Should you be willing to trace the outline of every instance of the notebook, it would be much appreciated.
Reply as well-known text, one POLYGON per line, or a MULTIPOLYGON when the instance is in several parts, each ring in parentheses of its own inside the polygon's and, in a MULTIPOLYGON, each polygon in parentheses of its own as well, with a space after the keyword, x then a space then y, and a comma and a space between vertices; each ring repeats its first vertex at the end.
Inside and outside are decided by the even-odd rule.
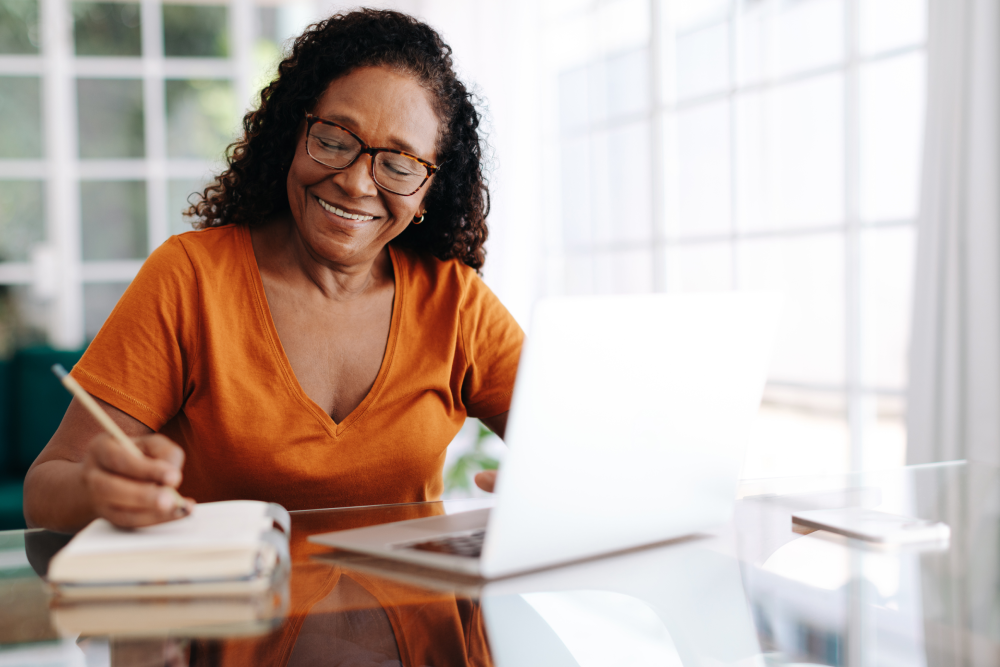
POLYGON ((50 562, 47 578, 56 595, 72 599, 170 597, 243 595, 268 589, 276 576, 287 569, 290 517, 285 509, 274 503, 241 500, 196 504, 190 516, 175 521, 131 530, 120 529, 103 519, 97 519, 77 534, 50 562))
POLYGON ((783 300, 776 294, 724 293, 700 295, 642 295, 544 299, 537 305, 519 365, 505 439, 510 447, 498 477, 494 508, 309 536, 309 542, 490 579, 648 545, 717 528, 731 517, 749 428, 759 405, 783 300))

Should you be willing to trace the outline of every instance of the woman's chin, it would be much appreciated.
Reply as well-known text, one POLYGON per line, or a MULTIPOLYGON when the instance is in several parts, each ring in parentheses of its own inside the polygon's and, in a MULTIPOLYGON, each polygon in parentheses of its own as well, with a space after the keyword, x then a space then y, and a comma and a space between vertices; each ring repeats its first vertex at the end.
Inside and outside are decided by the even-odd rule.
POLYGON ((356 220, 345 218, 328 211, 321 209, 317 211, 307 211, 302 222, 297 225, 301 239, 312 255, 318 259, 341 265, 360 264, 374 259, 388 242, 395 236, 387 227, 386 217, 380 216, 370 220, 356 220))
POLYGON ((367 229, 344 229, 331 225, 318 234, 312 235, 305 235, 303 239, 311 254, 318 259, 340 265, 348 265, 360 263, 370 260, 373 255, 377 255, 381 247, 375 247, 372 236, 367 229))

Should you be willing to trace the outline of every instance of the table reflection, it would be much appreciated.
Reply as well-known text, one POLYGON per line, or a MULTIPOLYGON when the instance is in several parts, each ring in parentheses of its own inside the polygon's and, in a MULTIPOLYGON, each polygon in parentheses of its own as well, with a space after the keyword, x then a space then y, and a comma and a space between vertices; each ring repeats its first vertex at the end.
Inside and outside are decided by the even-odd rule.
POLYGON ((768 481, 743 485, 747 497, 738 505, 735 526, 743 579, 763 654, 775 664, 940 666, 1000 664, 1000 588, 997 584, 1000 559, 1000 471, 991 466, 962 462, 858 474, 768 481), (951 527, 950 541, 902 545, 876 545, 819 531, 802 535, 789 530, 790 515, 797 510, 860 507, 943 522, 951 527))
POLYGON ((394 667, 398 665, 417 667, 444 665, 492 666, 480 604, 475 598, 452 591, 435 590, 347 568, 323 558, 330 549, 307 542, 307 536, 318 533, 441 514, 446 511, 443 502, 368 508, 292 513, 290 600, 288 615, 280 629, 265 636, 220 640, 195 640, 190 643, 189 665, 286 665, 290 667, 317 665, 394 667))
POLYGON ((793 665, 936 667, 1000 665, 1000 471, 987 465, 940 465, 877 473, 745 482, 733 523, 716 535, 692 537, 631 552, 491 582, 334 550, 307 542, 309 535, 474 508, 460 504, 430 503, 293 513, 291 574, 276 597, 247 605, 231 600, 148 601, 141 604, 106 601, 89 608, 63 604, 49 597, 42 579, 49 558, 68 538, 41 531, 0 533, 0 664, 82 666, 305 665, 395 666, 600 667, 607 665, 662 665, 750 667, 793 665), (952 528, 950 543, 879 547, 821 532, 793 532, 790 516, 796 510, 861 507, 945 522, 952 528))
POLYGON ((357 572, 479 600, 494 663, 500 667, 547 666, 584 667, 612 665, 756 665, 759 649, 742 584, 738 560, 720 549, 724 542, 708 537, 693 537, 646 549, 490 582, 474 582, 465 577, 437 574, 426 569, 367 556, 337 552, 321 555, 317 559, 357 572))
POLYGON ((288 662, 289 667, 299 667, 318 664, 374 664, 386 667, 396 667, 401 664, 400 652, 389 616, 376 597, 352 577, 342 574, 334 589, 312 607, 301 626, 288 662))

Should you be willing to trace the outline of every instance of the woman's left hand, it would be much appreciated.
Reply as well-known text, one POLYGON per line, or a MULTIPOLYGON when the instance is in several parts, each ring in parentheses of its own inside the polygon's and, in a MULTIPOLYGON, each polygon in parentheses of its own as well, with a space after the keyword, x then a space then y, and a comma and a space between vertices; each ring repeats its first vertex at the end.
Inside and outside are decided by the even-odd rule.
POLYGON ((483 490, 492 493, 494 489, 497 475, 497 471, 493 470, 485 470, 475 475, 474 480, 477 486, 483 490))
MULTIPOLYGON (((486 426, 502 439, 504 438, 505 434, 508 412, 505 412, 493 417, 480 419, 486 426)), ((474 480, 477 486, 481 489, 490 493, 494 492, 495 483, 497 474, 496 470, 485 470, 475 475, 474 480)))

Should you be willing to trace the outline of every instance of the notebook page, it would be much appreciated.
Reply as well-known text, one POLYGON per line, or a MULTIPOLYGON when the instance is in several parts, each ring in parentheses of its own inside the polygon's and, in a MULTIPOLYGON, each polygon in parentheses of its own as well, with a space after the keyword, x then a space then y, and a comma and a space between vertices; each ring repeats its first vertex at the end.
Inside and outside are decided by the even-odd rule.
POLYGON ((259 543, 261 534, 272 526, 272 519, 266 515, 267 503, 256 501, 222 501, 195 505, 192 514, 184 518, 162 524, 129 530, 117 528, 104 519, 96 519, 77 535, 64 549, 65 555, 105 554, 170 550, 251 548, 259 543))

